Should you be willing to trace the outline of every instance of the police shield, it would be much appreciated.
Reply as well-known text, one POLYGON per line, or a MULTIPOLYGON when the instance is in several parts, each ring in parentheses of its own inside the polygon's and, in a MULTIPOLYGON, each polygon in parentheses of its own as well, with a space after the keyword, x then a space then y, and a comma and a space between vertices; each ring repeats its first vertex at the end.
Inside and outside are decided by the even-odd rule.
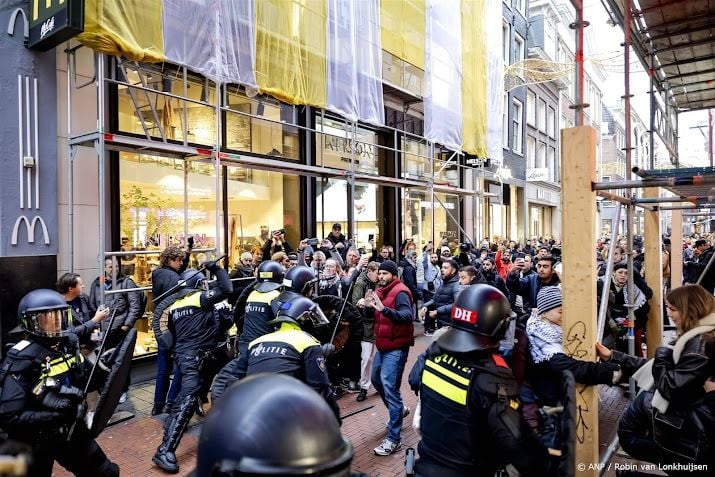
POLYGON ((136 329, 132 328, 127 333, 123 340, 117 347, 110 357, 109 361, 104 363, 110 369, 105 382, 102 387, 90 428, 91 434, 96 437, 103 431, 115 411, 121 396, 125 390, 127 381, 129 377, 132 356, 137 337, 137 333, 136 329))
POLYGON ((316 328, 312 333, 322 344, 331 343, 335 346, 336 353, 346 346, 348 342, 355 342, 359 343, 362 338, 363 332, 363 319, 361 314, 355 306, 339 297, 331 295, 322 295, 313 299, 321 309, 323 313, 329 320, 331 326, 316 328))

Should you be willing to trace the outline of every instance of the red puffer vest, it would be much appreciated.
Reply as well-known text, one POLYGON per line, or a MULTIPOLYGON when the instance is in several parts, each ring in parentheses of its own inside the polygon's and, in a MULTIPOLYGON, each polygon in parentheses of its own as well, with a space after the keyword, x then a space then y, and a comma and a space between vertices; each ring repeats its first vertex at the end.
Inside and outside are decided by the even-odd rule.
MULTIPOLYGON (((383 352, 390 351, 414 345, 414 329, 412 321, 406 323, 393 321, 376 310, 374 328, 377 350, 383 352)), ((406 293, 412 304, 412 298, 410 290, 396 277, 391 283, 384 287, 376 290, 378 296, 386 308, 395 308, 395 303, 397 295, 401 292, 406 293)))

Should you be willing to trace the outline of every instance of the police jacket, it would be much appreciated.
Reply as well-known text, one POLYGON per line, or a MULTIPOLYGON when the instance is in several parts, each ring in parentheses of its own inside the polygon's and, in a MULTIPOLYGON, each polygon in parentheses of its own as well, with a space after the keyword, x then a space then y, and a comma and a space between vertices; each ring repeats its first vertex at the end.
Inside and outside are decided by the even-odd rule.
POLYGON ((452 306, 461 290, 458 274, 456 274, 445 281, 441 287, 437 289, 432 299, 424 303, 424 307, 437 311, 437 320, 439 327, 448 325, 450 321, 452 306))
MULTIPOLYGON (((104 296, 104 302, 115 315, 113 325, 111 332, 124 326, 133 327, 136 322, 140 318, 141 302, 139 294, 144 292, 125 292, 123 293, 110 294, 104 296)), ((102 304, 100 300, 100 286, 105 287, 105 290, 111 290, 111 280, 106 280, 101 284, 98 278, 93 281, 90 291, 89 301, 95 310, 102 304)), ((116 289, 129 289, 137 287, 136 283, 129 277, 118 277, 116 289)))
POLYGON ((426 477, 479 476, 493 476, 498 467, 511 463, 523 475, 547 476, 548 455, 545 448, 521 418, 517 383, 503 358, 489 350, 458 354, 444 352, 435 341, 418 359, 409 375, 410 387, 420 395, 422 438, 418 446, 419 458, 415 472, 426 477))
POLYGON ((414 345, 414 334, 412 300, 411 292, 398 278, 394 278, 391 282, 384 287, 378 288, 375 292, 385 307, 382 311, 375 311, 375 323, 374 327, 376 347, 378 351, 385 352, 408 347, 414 345))
POLYGON ((257 290, 253 290, 249 295, 246 302, 243 323, 243 331, 239 338, 240 342, 245 343, 249 343, 259 337, 274 331, 274 327, 266 324, 276 316, 271 308, 271 302, 280 295, 279 289, 268 292, 261 292, 257 290))
POLYGON ((325 361, 320 342, 293 323, 282 323, 278 330, 255 339, 249 344, 248 365, 247 375, 267 372, 285 374, 295 377, 313 388, 324 398, 334 411, 336 416, 340 421, 340 412, 331 389, 326 369, 325 361))
POLYGON ((218 287, 206 291, 194 290, 187 290, 181 293, 177 299, 169 308, 169 315, 168 328, 174 338, 174 349, 177 354, 190 354, 215 348, 221 339, 224 330, 229 328, 231 323, 219 323, 219 316, 214 309, 214 305, 224 300, 233 289, 226 270, 220 269, 216 271, 218 287))
POLYGON ((77 417, 77 407, 83 401, 82 387, 85 381, 86 363, 78 349, 76 336, 72 335, 57 343, 43 342, 33 338, 26 339, 19 342, 10 349, 0 370, 0 425, 11 437, 27 442, 35 442, 39 439, 57 437, 73 423, 77 417))

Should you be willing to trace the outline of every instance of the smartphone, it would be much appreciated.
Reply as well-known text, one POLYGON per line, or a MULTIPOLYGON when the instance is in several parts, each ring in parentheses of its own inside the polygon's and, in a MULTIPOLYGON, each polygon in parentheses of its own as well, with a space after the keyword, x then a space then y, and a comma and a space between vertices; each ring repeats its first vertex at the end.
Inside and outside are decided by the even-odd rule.
POLYGON ((375 234, 369 234, 368 239, 368 241, 370 241, 374 240, 375 234))

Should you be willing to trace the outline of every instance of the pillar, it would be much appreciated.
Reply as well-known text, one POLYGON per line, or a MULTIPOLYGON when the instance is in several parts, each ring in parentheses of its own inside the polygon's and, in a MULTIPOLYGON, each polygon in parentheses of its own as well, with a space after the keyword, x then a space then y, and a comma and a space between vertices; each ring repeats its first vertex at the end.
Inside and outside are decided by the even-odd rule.
MULTIPOLYGON (((644 210, 644 224, 645 280, 653 291, 653 298, 649 301, 650 309, 646 326, 646 340, 648 357, 652 358, 657 347, 661 345, 663 332, 663 304, 662 258, 661 247, 661 236, 659 212, 644 210)), ((655 198, 659 197, 660 188, 645 188, 643 194, 644 198, 655 198)), ((636 350, 637 354, 642 350, 636 350)))
MULTIPOLYGON (((592 246, 596 240, 596 194, 591 188, 596 179, 596 130, 589 126, 561 129, 562 197, 563 281, 563 340, 564 352, 577 359, 594 361, 597 322, 596 263, 592 246)), ((598 416, 598 387, 577 385, 576 390, 577 421, 576 426, 576 464, 586 464, 586 470, 578 474, 596 477, 599 471, 589 469, 588 464, 599 462, 598 416)))

